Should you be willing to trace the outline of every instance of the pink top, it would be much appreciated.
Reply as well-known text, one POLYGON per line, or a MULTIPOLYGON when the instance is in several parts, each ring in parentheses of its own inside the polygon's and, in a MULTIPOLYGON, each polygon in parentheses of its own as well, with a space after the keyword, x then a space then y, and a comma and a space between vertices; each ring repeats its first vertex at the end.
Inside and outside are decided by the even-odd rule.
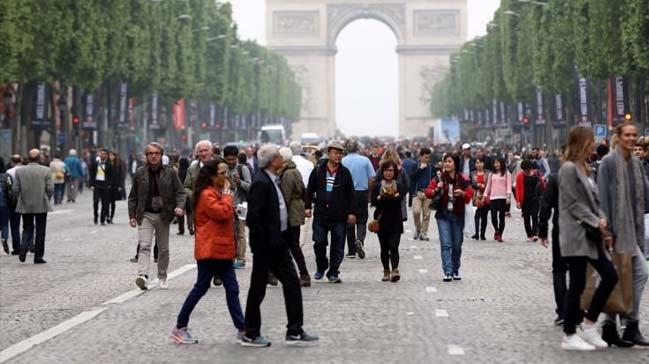
POLYGON ((511 174, 507 171, 504 176, 497 173, 491 173, 490 178, 487 184, 485 191, 485 196, 488 196, 490 200, 503 199, 510 198, 512 191, 512 187, 511 174))

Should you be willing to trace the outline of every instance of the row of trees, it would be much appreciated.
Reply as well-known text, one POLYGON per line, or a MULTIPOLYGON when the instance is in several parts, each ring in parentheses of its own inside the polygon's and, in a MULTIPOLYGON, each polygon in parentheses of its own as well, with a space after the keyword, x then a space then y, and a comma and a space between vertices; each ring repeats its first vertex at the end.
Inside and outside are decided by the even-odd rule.
MULTIPOLYGON (((213 0, 4 0, 0 10, 0 80, 9 80, 22 86, 35 81, 61 86, 58 91, 71 87, 83 91, 115 90, 121 82, 128 82, 130 95, 143 102, 156 92, 162 102, 170 107, 176 99, 187 98, 199 102, 212 102, 227 110, 226 115, 245 117, 252 115, 264 120, 296 120, 299 116, 301 101, 301 90, 285 59, 250 41, 242 41, 238 38, 236 25, 233 21, 231 5, 213 0)), ((19 86, 17 105, 20 109, 23 93, 19 86)), ((28 117, 29 112, 22 112, 18 116, 28 117)), ((107 102, 103 97, 98 103, 107 102)))
POLYGON ((486 35, 472 40, 451 56, 450 73, 432 88, 431 109, 435 116, 463 115, 465 109, 490 109, 494 100, 514 105, 520 102, 531 104, 537 101, 536 90, 541 89, 547 101, 555 99, 556 95, 562 95, 566 108, 566 120, 571 122, 577 119, 579 100, 579 77, 587 77, 593 110, 589 121, 604 122, 606 104, 605 91, 608 80, 615 76, 625 76, 631 101, 630 111, 636 120, 647 120, 646 109, 642 108, 647 98, 649 75, 649 0, 555 0, 541 1, 519 0, 502 0, 486 35))

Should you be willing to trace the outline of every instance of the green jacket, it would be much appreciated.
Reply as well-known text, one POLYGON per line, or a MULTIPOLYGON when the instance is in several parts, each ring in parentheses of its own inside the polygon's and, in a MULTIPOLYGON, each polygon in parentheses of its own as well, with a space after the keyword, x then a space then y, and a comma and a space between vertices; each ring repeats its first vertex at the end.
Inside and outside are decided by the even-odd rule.
POLYGON ((280 187, 287 203, 289 222, 289 226, 293 227, 303 225, 305 222, 305 206, 304 199, 305 187, 300 173, 296 168, 296 164, 290 160, 280 173, 280 187))
POLYGON ((196 162, 191 164, 187 171, 184 183, 184 189, 187 199, 191 202, 193 195, 193 191, 196 179, 199 173, 200 167, 200 162, 196 162))
MULTIPOLYGON (((160 213, 163 221, 169 225, 174 217, 174 209, 179 208, 184 210, 186 198, 185 191, 182 184, 179 179, 176 171, 171 166, 161 166, 159 178, 159 186, 160 195, 163 200, 163 206, 160 213)), ((147 197, 149 190, 149 177, 148 164, 138 168, 133 178, 133 183, 128 198, 128 203, 129 217, 136 219, 140 226, 145 212, 147 197)))

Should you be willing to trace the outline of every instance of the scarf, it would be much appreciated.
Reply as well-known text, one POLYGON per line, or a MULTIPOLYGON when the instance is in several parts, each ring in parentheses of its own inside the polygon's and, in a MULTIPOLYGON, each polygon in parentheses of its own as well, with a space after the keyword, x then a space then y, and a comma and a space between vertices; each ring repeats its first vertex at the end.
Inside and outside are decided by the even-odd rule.
POLYGON ((616 250, 628 253, 636 253, 638 245, 644 251, 644 177, 641 163, 636 157, 632 156, 627 163, 618 147, 613 152, 615 171, 615 213, 612 223, 613 231, 616 237, 616 250), (632 197, 628 181, 633 184, 635 193, 632 197), (628 175, 630 171, 633 175, 628 175))

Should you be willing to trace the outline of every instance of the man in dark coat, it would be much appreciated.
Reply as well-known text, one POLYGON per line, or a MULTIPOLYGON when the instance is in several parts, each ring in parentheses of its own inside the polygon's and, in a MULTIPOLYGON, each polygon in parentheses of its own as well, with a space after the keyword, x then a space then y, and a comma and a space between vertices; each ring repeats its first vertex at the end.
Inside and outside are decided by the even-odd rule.
POLYGON ((100 201, 101 203, 101 210, 100 217, 101 225, 105 225, 108 217, 108 209, 110 202, 111 192, 110 183, 112 176, 112 167, 110 161, 108 161, 108 151, 105 149, 100 149, 97 155, 99 159, 91 161, 92 162, 89 169, 89 185, 93 192, 93 204, 94 224, 98 223, 99 214, 98 211, 100 201))

